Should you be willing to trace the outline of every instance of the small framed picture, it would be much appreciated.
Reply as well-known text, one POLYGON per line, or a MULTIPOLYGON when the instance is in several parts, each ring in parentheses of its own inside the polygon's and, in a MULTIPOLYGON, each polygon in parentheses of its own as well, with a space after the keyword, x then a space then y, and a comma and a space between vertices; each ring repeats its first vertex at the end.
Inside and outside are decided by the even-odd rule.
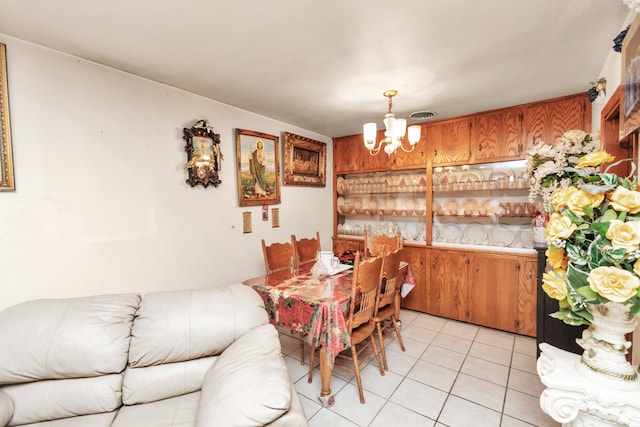
POLYGON ((326 187, 326 144, 309 138, 286 132, 284 134, 284 185, 300 186, 326 187))
POLYGON ((255 206, 277 204, 281 203, 279 173, 279 137, 251 130, 237 129, 236 136, 237 168, 237 178, 239 206, 255 206))
POLYGON ((6 56, 5 44, 0 44, 0 191, 15 191, 14 176, 12 157, 12 149, 9 118, 8 100, 6 56))

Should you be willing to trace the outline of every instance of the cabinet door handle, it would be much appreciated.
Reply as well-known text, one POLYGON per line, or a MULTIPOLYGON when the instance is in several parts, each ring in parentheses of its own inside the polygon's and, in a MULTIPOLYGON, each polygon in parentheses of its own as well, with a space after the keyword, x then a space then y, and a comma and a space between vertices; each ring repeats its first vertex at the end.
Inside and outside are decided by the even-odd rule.
POLYGON ((533 276, 533 272, 531 269, 529 273, 529 277, 531 280, 533 276))
POLYGON ((478 272, 479 272, 479 265, 476 265, 475 267, 475 271, 478 272))
POLYGON ((432 267, 435 268, 436 264, 436 262, 434 261, 432 261, 432 267))

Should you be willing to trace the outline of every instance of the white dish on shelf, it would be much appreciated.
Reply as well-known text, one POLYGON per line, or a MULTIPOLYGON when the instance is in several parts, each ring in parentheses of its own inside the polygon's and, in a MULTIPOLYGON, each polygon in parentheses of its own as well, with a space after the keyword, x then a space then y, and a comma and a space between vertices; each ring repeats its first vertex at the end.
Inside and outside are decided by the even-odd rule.
POLYGON ((336 185, 338 194, 342 195, 345 193, 346 189, 346 183, 344 178, 342 177, 338 177, 336 181, 336 185))
POLYGON ((379 205, 377 197, 373 196, 370 196, 370 197, 367 204, 367 208, 369 211, 370 212, 376 212, 378 209, 379 205))
POLYGON ((441 226, 440 224, 433 223, 432 226, 432 241, 440 242, 443 241, 441 226))
POLYGON ((489 241, 491 245, 496 246, 505 247, 509 247, 514 242, 515 238, 515 230, 507 226, 497 225, 491 227, 489 231, 489 241))
POLYGON ((484 225, 479 223, 470 223, 465 227, 463 232, 465 241, 470 244, 474 244, 479 245, 487 243, 488 232, 484 225))
POLYGON ((526 248, 533 248, 533 230, 528 227, 527 228, 519 229, 517 233, 517 240, 518 238, 519 247, 526 248))
POLYGON ((442 235, 444 241, 448 243, 459 243, 462 236, 462 230, 460 224, 453 222, 448 222, 443 224, 442 235))
POLYGON ((344 197, 340 196, 341 197, 338 197, 336 202, 337 207, 337 211, 340 213, 344 213, 343 208, 345 201, 344 197))

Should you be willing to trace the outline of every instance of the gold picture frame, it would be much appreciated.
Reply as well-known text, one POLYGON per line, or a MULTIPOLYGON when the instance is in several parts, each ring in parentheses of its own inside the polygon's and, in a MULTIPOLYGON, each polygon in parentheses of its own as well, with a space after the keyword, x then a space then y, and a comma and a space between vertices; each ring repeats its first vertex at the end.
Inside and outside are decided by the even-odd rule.
POLYGON ((280 168, 279 161, 279 136, 243 129, 236 129, 237 174, 238 200, 240 207, 278 204, 281 202, 279 172, 280 168))
POLYGON ((6 45, 0 43, 0 191, 15 191, 14 173, 13 169, 11 137, 10 130, 9 107, 8 97, 6 51, 6 45))
POLYGON ((309 138, 286 132, 284 132, 284 172, 283 185, 300 186, 326 187, 326 144, 309 138))

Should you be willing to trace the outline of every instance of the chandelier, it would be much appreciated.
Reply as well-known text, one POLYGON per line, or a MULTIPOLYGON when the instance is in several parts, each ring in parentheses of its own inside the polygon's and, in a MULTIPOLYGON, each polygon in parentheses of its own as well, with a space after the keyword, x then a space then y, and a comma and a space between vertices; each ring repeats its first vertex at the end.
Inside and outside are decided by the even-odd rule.
POLYGON ((399 147, 406 152, 411 152, 420 139, 421 129, 420 125, 411 125, 407 130, 406 119, 397 119, 392 112, 392 98, 399 93, 395 90, 386 90, 383 94, 388 100, 388 111, 385 115, 384 123, 386 128, 385 134, 385 138, 377 142, 377 128, 376 123, 367 123, 363 125, 364 144, 371 155, 376 155, 384 148, 384 152, 388 155, 394 154, 399 147), (408 129, 408 138, 410 147, 408 150, 403 144, 403 140, 408 129))

